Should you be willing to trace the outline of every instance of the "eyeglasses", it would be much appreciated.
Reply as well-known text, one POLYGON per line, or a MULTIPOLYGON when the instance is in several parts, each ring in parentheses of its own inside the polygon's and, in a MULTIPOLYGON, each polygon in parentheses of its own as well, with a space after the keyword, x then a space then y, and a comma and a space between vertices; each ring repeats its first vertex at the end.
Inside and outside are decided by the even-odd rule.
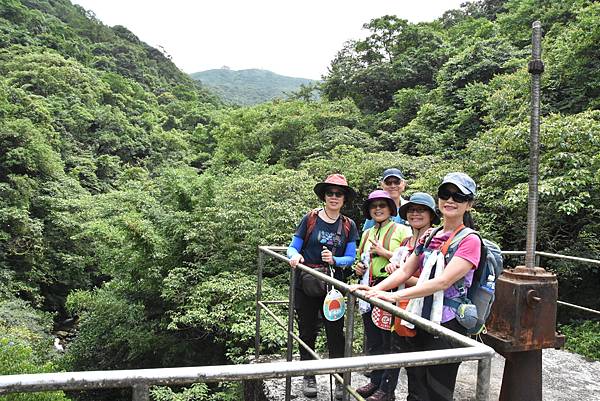
POLYGON ((384 209, 388 207, 388 204, 385 202, 373 202, 369 205, 369 209, 384 209))
POLYGON ((388 186, 398 186, 401 184, 401 180, 397 179, 386 179, 385 181, 384 179, 384 184, 388 186))
POLYGON ((345 195, 343 194, 345 193, 338 191, 327 190, 326 192, 325 190, 325 195, 329 197, 332 197, 341 198, 345 195))
POLYGON ((470 195, 466 195, 459 192, 453 192, 446 188, 441 188, 438 192, 438 198, 447 201, 451 196, 453 200, 458 203, 464 203, 473 199, 474 198, 470 195))
POLYGON ((407 213, 415 213, 422 214, 427 212, 430 210, 427 208, 408 208, 407 213))

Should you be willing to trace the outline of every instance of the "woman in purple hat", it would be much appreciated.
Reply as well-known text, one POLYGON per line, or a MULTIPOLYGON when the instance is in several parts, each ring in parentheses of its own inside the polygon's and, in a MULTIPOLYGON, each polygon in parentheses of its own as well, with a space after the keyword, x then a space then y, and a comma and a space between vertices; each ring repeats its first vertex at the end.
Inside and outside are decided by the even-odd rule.
MULTIPOLYGON (((356 254, 357 228, 353 220, 341 214, 342 205, 355 197, 356 193, 348 184, 345 177, 340 174, 331 174, 322 182, 315 185, 314 191, 324 204, 323 208, 316 209, 306 214, 300 223, 287 250, 290 265, 293 269, 300 263, 326 273, 333 272, 335 278, 342 281, 347 276, 344 271, 352 266, 356 254)), ((309 275, 296 270, 295 305, 299 329, 299 336, 310 348, 314 349, 318 330, 319 316, 322 310, 326 291, 320 286, 322 282, 316 281, 309 275)), ((344 356, 344 318, 334 321, 324 320, 330 359, 344 356)), ((303 394, 308 397, 316 397, 317 391, 315 376, 305 376, 303 383, 303 394)), ((301 360, 312 359, 311 355, 302 347, 300 347, 301 360)), ((335 396, 338 400, 342 398, 342 386, 336 384, 335 396)))
MULTIPOLYGON (((393 253, 406 237, 410 236, 410 229, 393 221, 393 217, 397 215, 397 208, 394 199, 386 192, 382 190, 376 190, 369 195, 362 208, 365 218, 373 220, 374 226, 364 231, 361 238, 358 255, 360 260, 355 267, 355 273, 361 278, 361 283, 372 286, 384 280, 389 274, 386 268, 393 253)), ((375 355, 389 353, 390 349, 391 333, 390 328, 391 316, 377 308, 371 309, 370 303, 360 300, 359 306, 364 326, 364 332, 366 340, 366 354, 375 355)), ((357 389, 358 394, 364 397, 373 394, 379 387, 382 381, 383 370, 373 370, 370 375, 370 383, 357 389)))
MULTIPOLYGON (((399 269, 395 270, 388 278, 371 288, 363 285, 353 286, 352 291, 359 289, 367 290, 366 296, 378 298, 393 302, 404 300, 410 300, 407 310, 462 334, 466 334, 467 330, 459 323, 466 318, 458 315, 456 310, 446 304, 446 300, 458 299, 463 291, 467 291, 471 284, 481 256, 481 240, 472 229, 473 221, 470 214, 476 192, 476 184, 468 175, 458 172, 446 174, 438 190, 438 206, 443 218, 442 226, 420 239, 414 252, 399 269), (387 291, 404 283, 418 271, 420 275, 417 285, 391 293, 387 291)), ((427 366, 419 384, 428 393, 425 399, 437 401, 452 401, 459 363, 427 366)), ((444 338, 433 335, 424 330, 417 328, 412 351, 421 351, 437 349, 454 348, 453 344, 444 338)), ((393 394, 384 394, 384 396, 372 401, 390 400, 394 399, 393 394)))

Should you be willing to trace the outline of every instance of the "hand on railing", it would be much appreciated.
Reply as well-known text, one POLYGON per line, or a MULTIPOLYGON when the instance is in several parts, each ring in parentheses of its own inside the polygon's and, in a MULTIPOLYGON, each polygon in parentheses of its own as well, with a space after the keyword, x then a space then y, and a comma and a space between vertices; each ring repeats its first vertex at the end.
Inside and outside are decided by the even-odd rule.
POLYGON ((367 291, 371 289, 371 287, 365 284, 354 284, 349 286, 349 292, 354 293, 358 290, 367 291))
POLYGON ((304 263, 304 259, 302 255, 298 253, 299 254, 297 254, 293 256, 289 259, 289 263, 292 268, 295 268, 298 264, 299 263, 304 263))
POLYGON ((365 294, 366 298, 376 298, 381 299, 385 301, 392 302, 396 302, 396 293, 394 292, 385 291, 381 290, 369 289, 365 294))
POLYGON ((349 292, 354 294, 358 290, 365 291, 365 296, 367 299, 372 298, 376 298, 381 299, 385 301, 392 302, 396 302, 395 293, 393 292, 379 290, 375 290, 374 288, 364 284, 353 284, 355 285, 350 285, 349 292))

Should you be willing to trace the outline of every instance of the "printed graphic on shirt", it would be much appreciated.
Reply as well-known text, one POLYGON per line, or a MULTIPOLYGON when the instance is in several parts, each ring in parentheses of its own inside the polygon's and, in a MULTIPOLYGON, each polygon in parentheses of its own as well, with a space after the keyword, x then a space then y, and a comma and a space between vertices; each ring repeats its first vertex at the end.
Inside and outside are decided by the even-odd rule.
POLYGON ((342 244, 342 238, 341 234, 339 234, 332 232, 319 230, 317 239, 320 244, 327 246, 330 248, 335 247, 339 248, 342 244))

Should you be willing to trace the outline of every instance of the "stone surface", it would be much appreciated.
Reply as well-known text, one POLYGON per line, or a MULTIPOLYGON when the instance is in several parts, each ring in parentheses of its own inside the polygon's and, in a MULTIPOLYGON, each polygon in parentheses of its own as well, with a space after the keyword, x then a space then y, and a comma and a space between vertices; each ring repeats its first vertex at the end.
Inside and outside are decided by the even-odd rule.
MULTIPOLYGON (((545 401, 600 401, 600 362, 589 361, 579 355, 560 350, 547 349, 543 351, 543 397, 545 401)), ((473 401, 475 396, 477 365, 477 361, 469 361, 461 364, 458 375, 454 401, 473 401)), ((490 401, 498 400, 501 384, 504 365, 504 358, 496 354, 492 361, 490 401)), ((285 400, 285 379, 265 380, 265 391, 268 400, 275 401, 285 400)), ((329 375, 316 376, 320 395, 312 400, 322 401, 330 399, 329 384, 329 375)), ((396 391, 396 400, 401 401, 406 399, 406 376, 403 368, 400 374, 400 379, 396 391)), ((292 399, 299 400, 309 400, 303 396, 301 391, 302 377, 294 377, 292 381, 292 399)), ((359 372, 352 372, 352 385, 356 388, 366 383, 368 378, 359 372)))

